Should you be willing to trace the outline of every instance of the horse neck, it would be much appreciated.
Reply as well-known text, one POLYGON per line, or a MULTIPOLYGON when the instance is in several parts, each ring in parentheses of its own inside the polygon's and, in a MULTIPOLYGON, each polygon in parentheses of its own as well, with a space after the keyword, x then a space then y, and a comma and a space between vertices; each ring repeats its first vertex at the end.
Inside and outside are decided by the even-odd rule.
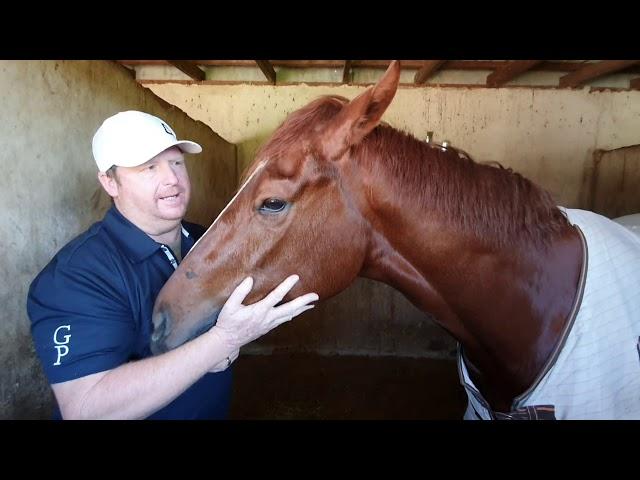
POLYGON ((492 404, 507 409, 512 398, 526 389, 535 378, 554 348, 571 309, 579 277, 581 261, 581 247, 578 235, 569 228, 547 248, 525 245, 511 249, 491 248, 481 239, 459 231, 435 212, 425 208, 416 211, 415 201, 395 191, 389 181, 367 181, 367 172, 361 172, 361 178, 368 184, 362 206, 363 215, 369 221, 371 238, 368 254, 361 275, 384 282, 400 291, 416 306, 429 314, 463 346, 474 381, 492 404))

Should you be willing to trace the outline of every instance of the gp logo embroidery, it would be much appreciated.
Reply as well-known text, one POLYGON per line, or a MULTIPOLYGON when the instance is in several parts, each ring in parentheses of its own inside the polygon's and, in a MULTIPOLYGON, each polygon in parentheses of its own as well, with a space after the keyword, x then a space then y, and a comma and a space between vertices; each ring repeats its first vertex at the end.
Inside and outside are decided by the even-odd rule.
POLYGON ((56 362, 52 365, 57 366, 61 364, 61 359, 69 353, 69 345, 71 334, 63 335, 59 334, 60 330, 65 330, 70 331, 71 329, 70 325, 60 325, 55 331, 53 335, 54 347, 57 351, 57 357, 56 362))

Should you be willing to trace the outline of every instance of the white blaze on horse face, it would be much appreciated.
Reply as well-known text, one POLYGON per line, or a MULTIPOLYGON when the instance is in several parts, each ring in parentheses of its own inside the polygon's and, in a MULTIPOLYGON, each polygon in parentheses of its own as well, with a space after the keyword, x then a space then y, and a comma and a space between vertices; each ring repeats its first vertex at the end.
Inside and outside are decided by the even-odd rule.
POLYGON ((252 179, 266 164, 267 160, 266 159, 260 162, 256 168, 225 207, 216 218, 209 228, 207 230, 198 240, 187 254, 185 257, 186 258, 190 252, 194 250, 198 243, 206 236, 209 231, 217 222, 227 210, 240 194, 252 179))

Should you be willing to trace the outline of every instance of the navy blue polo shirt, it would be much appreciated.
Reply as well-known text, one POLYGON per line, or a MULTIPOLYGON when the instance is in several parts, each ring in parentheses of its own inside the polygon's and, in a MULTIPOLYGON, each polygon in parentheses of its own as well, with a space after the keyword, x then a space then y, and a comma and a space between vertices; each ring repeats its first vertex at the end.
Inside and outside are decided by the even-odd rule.
MULTIPOLYGON (((164 250, 169 248, 156 242, 123 216, 113 205, 103 219, 63 247, 30 285, 27 301, 27 309, 31 322, 31 330, 36 350, 50 384, 59 383, 115 368, 125 363, 151 356, 149 344, 152 327, 152 312, 156 296, 175 269, 164 250)), ((231 392, 231 368, 219 373, 208 373, 167 406, 152 415, 149 419, 224 419, 228 414, 231 392)), ((182 221, 182 258, 186 255, 205 230, 202 226, 182 221)))

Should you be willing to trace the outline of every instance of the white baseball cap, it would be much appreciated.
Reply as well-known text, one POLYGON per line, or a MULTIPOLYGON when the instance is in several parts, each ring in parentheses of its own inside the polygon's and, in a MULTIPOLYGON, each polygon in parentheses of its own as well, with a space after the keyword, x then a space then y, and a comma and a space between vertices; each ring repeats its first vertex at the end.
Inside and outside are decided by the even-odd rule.
POLYGON ((100 172, 104 172, 113 166, 133 167, 141 165, 168 148, 175 146, 185 153, 201 153, 202 147, 198 144, 191 141, 177 139, 176 135, 169 125, 158 117, 139 111, 124 111, 107 118, 97 130, 92 141, 92 149, 94 158, 100 172))

